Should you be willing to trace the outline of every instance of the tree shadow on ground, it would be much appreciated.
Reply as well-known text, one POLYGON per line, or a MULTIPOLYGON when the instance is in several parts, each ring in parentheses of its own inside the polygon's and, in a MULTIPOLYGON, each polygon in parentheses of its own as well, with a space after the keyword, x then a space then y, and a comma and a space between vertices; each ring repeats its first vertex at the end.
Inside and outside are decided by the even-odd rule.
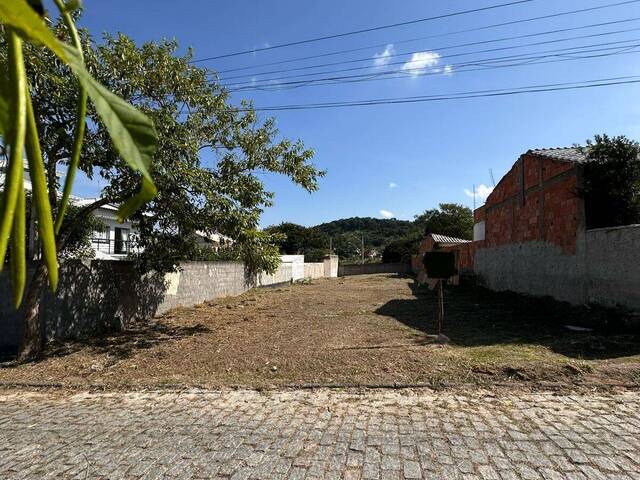
MULTIPOLYGON (((472 286, 456 287, 446 286, 444 292, 445 313, 443 333, 451 339, 452 344, 465 347, 501 345, 539 345, 547 347, 554 352, 573 358, 590 359, 608 359, 640 354, 640 335, 625 326, 625 313, 600 307, 575 306, 546 297, 535 297, 509 292, 495 292, 479 287, 472 286), (565 325, 588 328, 592 331, 570 331, 565 325)), ((410 299, 394 299, 377 309, 375 313, 393 318, 406 325, 430 335, 437 334, 437 315, 438 299, 436 291, 431 291, 425 286, 418 286, 416 282, 408 280, 414 296, 410 299)))
POLYGON ((208 328, 201 324, 197 324, 189 326, 174 326, 154 321, 142 321, 129 326, 123 331, 105 335, 100 337, 90 337, 77 339, 69 342, 57 342, 49 345, 44 358, 61 357, 72 354, 88 348, 92 354, 108 354, 114 362, 130 358, 140 351, 150 349, 165 343, 172 343, 188 337, 202 334, 208 332, 208 328))

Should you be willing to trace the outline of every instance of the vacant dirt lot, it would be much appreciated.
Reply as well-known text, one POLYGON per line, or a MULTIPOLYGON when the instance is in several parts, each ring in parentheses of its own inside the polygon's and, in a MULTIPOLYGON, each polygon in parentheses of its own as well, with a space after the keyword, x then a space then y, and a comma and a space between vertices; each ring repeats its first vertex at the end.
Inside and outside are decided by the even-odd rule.
POLYGON ((106 338, 51 347, 43 361, 33 364, 0 369, 0 382, 54 383, 85 386, 94 385, 129 388, 167 385, 264 387, 311 384, 360 385, 426 384, 437 388, 471 383, 486 385, 500 383, 547 388, 551 385, 588 388, 640 384, 640 338, 630 334, 572 332, 562 325, 610 322, 606 313, 508 294, 494 294, 481 289, 448 288, 445 293, 445 332, 451 339, 450 345, 437 345, 434 340, 436 317, 436 296, 432 291, 414 286, 413 279, 389 275, 373 275, 317 281, 278 289, 253 290, 241 296, 174 311, 148 324, 132 326, 129 331, 106 338))

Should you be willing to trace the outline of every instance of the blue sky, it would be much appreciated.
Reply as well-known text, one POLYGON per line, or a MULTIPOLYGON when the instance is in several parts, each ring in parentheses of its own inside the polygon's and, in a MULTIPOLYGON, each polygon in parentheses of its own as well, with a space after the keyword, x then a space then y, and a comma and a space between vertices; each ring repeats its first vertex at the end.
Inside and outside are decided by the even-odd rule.
MULTIPOLYGON (((353 216, 408 218, 443 201, 474 205, 467 191, 474 185, 493 185, 488 170, 492 169, 497 182, 519 156, 530 148, 568 146, 602 132, 640 138, 640 84, 593 89, 440 102, 273 113, 283 136, 301 140, 316 152, 315 165, 328 171, 317 192, 309 195, 285 179, 266 175, 265 184, 276 193, 275 206, 264 213, 262 225, 290 221, 307 225, 353 216)), ((377 67, 379 71, 397 67, 386 66, 384 53, 423 52, 417 55, 395 56, 392 61, 416 62, 408 66, 431 75, 416 77, 409 75, 390 80, 263 91, 247 91, 234 99, 249 98, 258 106, 427 95, 596 79, 640 74, 640 54, 633 53, 599 58, 464 73, 446 66, 465 61, 622 40, 640 40, 640 31, 483 54, 454 57, 447 56, 483 49, 640 27, 640 21, 472 47, 442 48, 458 44, 640 17, 640 3, 476 32, 450 35, 399 45, 403 40, 611 3, 616 0, 537 0, 521 5, 320 42, 223 59, 202 63, 213 69, 223 70, 377 44, 386 45, 344 55, 272 67, 256 67, 232 75, 362 58, 370 59, 354 65, 377 67)), ((503 0, 402 1, 326 0, 321 2, 224 0, 155 1, 129 0, 85 0, 86 11, 82 23, 95 33, 120 31, 140 42, 175 37, 183 47, 193 46, 196 59, 277 44, 507 2, 503 0)), ((82 180, 76 192, 85 195, 96 195, 96 186, 82 180)), ((350 67, 354 64, 318 69, 323 71, 350 67)), ((292 75, 285 73, 260 78, 292 75)))

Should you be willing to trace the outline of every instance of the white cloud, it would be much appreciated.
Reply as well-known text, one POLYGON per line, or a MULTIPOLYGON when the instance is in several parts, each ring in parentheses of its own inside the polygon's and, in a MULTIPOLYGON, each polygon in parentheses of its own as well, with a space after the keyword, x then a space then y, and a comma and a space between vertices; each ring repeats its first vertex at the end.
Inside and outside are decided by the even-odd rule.
MULTIPOLYGON (((493 187, 487 186, 483 184, 479 184, 475 189, 475 198, 484 202, 487 198, 493 191, 493 187)), ((466 195, 472 198, 474 197, 474 192, 470 190, 465 188, 464 191, 466 195)))
POLYGON ((390 182, 388 187, 390 188, 388 189, 393 189, 398 187, 398 185, 396 183, 392 182, 390 182))
POLYGON ((387 210, 381 209, 379 212, 380 216, 386 219, 389 219, 394 217, 394 214, 391 212, 387 210))
POLYGON ((378 67, 386 65, 390 61, 390 57, 395 54, 395 50, 393 44, 388 44, 383 52, 374 54, 374 65, 378 67))
POLYGON ((443 74, 448 76, 453 75, 453 72, 454 70, 452 65, 446 65, 443 70, 443 74))
POLYGON ((438 53, 430 51, 428 51, 414 53, 411 58, 411 59, 402 66, 401 70, 405 71, 414 77, 424 73, 429 69, 437 66, 440 60, 440 56, 438 53))

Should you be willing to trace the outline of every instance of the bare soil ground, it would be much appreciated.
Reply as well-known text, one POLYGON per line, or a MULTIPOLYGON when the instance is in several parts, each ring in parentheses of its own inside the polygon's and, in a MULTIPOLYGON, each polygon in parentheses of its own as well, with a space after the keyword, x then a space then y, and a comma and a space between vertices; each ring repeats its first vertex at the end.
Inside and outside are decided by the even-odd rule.
POLYGON ((508 293, 498 294, 478 288, 447 288, 445 292, 445 334, 452 340, 447 346, 435 343, 437 302, 435 292, 416 286, 411 278, 385 274, 320 280, 281 288, 254 290, 243 295, 173 311, 149 323, 131 326, 127 331, 103 338, 50 346, 43 361, 21 366, 0 368, 0 383, 49 383, 83 387, 140 388, 166 386, 230 387, 235 386, 258 388, 325 384, 349 386, 406 385, 422 384, 436 388, 448 386, 508 384, 536 388, 604 388, 618 386, 640 386, 640 336, 607 331, 577 332, 567 330, 564 325, 611 325, 616 319, 606 312, 508 293))

